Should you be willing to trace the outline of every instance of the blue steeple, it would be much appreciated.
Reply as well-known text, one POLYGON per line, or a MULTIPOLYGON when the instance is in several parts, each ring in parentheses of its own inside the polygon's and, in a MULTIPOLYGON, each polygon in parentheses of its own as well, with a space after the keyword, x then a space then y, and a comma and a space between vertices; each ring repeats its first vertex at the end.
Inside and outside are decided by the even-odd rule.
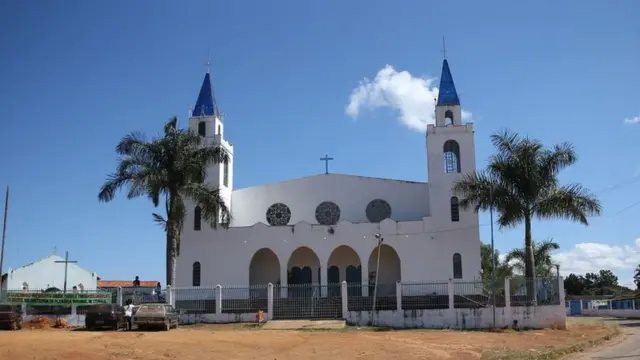
POLYGON ((450 70, 447 59, 446 58, 443 62, 442 72, 440 80, 439 93, 437 103, 437 105, 460 105, 460 101, 455 86, 450 70))
POLYGON ((209 71, 205 75, 195 106, 192 112, 192 117, 205 116, 213 116, 217 115, 217 108, 215 100, 213 93, 211 81, 209 71))

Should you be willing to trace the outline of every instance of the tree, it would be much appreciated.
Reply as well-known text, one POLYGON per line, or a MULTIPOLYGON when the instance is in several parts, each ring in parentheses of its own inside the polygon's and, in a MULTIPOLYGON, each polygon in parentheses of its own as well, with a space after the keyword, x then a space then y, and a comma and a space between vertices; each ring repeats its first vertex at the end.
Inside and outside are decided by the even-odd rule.
POLYGON ((634 273, 633 280, 634 278, 634 283, 635 283, 638 290, 640 290, 640 265, 638 265, 635 270, 634 273))
POLYGON ((585 294, 585 290, 587 289, 586 279, 582 276, 576 275, 572 273, 564 279, 564 287, 567 295, 581 295, 585 294))
MULTIPOLYGON (((550 277, 553 272, 554 264, 551 257, 551 252, 559 249, 560 245, 551 239, 539 242, 532 240, 532 244, 534 252, 534 262, 536 266, 536 276, 543 277, 550 277)), ((526 255, 524 249, 518 248, 510 251, 505 257, 505 261, 510 263, 514 261, 514 268, 524 274, 526 255)))
POLYGON ((177 118, 173 117, 165 124, 163 136, 147 141, 141 133, 131 133, 123 137, 115 148, 119 157, 116 171, 108 176, 98 195, 100 202, 109 202, 113 200, 117 191, 122 188, 128 188, 127 198, 131 199, 144 196, 150 199, 156 208, 163 202, 165 216, 156 213, 152 214, 154 221, 163 227, 166 233, 166 284, 174 286, 176 277, 175 270, 180 241, 180 237, 186 213, 186 201, 191 201, 201 208, 201 217, 214 228, 227 225, 231 216, 218 190, 203 184, 208 165, 228 162, 228 154, 222 147, 215 145, 206 145, 202 137, 191 131, 177 129, 177 118))
MULTIPOLYGON (((490 283, 492 278, 492 268, 491 249, 491 245, 483 243, 481 243, 481 277, 485 283, 490 283)), ((511 266, 505 261, 500 261, 500 253, 498 249, 494 249, 494 253, 496 265, 496 269, 495 273, 497 281, 503 280, 507 277, 511 277, 513 274, 513 270, 511 266)))
MULTIPOLYGON (((524 222, 525 268, 525 277, 535 280, 535 266, 532 236, 532 219, 566 219, 583 224, 588 226, 588 216, 599 215, 602 211, 600 201, 585 188, 578 184, 559 185, 558 175, 561 170, 576 163, 577 155, 572 145, 567 142, 554 145, 553 148, 545 148, 540 141, 520 136, 516 133, 507 130, 490 136, 497 153, 490 157, 488 167, 484 170, 463 175, 454 185, 453 191, 463 199, 458 203, 464 210, 473 207, 476 212, 489 210, 492 206, 498 213, 497 222, 501 228, 515 227, 524 222)), ((535 294, 535 281, 528 281, 528 296, 535 294)))

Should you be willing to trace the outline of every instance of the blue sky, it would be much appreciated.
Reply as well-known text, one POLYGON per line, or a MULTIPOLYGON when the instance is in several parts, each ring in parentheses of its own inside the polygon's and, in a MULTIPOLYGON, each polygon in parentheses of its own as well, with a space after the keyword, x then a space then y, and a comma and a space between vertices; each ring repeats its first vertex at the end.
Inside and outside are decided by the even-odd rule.
MULTIPOLYGON (((442 60, 442 36, 446 37, 448 59, 464 109, 470 112, 476 127, 477 161, 481 167, 492 152, 488 134, 506 127, 551 144, 570 139, 581 154, 579 163, 561 175, 564 182, 580 182, 598 194, 604 205, 604 214, 586 227, 561 221, 535 223, 534 238, 552 237, 563 246, 558 258, 565 272, 612 268, 624 283, 630 283, 632 270, 640 261, 640 229, 638 225, 640 193, 640 141, 640 88, 640 26, 637 21, 640 3, 632 0, 517 3, 508 1, 446 3, 429 1, 256 1, 165 1, 57 2, 8 0, 0 3, 0 167, 0 186, 12 185, 5 267, 17 267, 52 253, 54 247, 108 279, 128 279, 134 276, 164 281, 164 233, 151 222, 151 205, 144 199, 101 204, 96 200, 99 187, 115 164, 114 144, 126 133, 139 130, 155 136, 169 117, 176 114, 185 125, 189 108, 194 105, 210 49, 216 97, 225 115, 226 136, 235 146, 235 186, 245 187, 324 172, 324 164, 317 159, 326 153, 334 157, 331 172, 416 180, 426 180, 426 155, 421 127, 430 121, 432 82, 438 78, 442 60), (368 85, 357 102, 346 111, 354 92, 363 81, 368 85)), ((519 228, 495 233, 496 244, 501 251, 522 246, 523 230, 519 228)), ((481 226, 481 239, 489 241, 489 226, 481 226)), ((481 223, 488 224, 488 216, 483 213, 481 223)))

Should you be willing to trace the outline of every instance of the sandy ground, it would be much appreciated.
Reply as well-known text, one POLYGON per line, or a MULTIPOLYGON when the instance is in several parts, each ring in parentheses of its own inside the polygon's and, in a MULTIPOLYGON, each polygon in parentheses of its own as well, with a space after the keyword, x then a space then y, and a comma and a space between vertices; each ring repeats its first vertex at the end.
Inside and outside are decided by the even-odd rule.
POLYGON ((160 359, 269 359, 287 360, 336 358, 335 359, 479 359, 484 350, 506 348, 532 349, 553 346, 565 346, 584 341, 603 335, 608 331, 602 324, 593 323, 572 326, 566 331, 553 330, 499 333, 476 332, 407 330, 403 331, 377 331, 352 329, 340 331, 296 331, 262 330, 235 325, 206 325, 162 332, 140 332, 136 331, 96 332, 51 329, 4 332, 0 335, 0 359, 74 360, 135 359, 143 360, 160 359))

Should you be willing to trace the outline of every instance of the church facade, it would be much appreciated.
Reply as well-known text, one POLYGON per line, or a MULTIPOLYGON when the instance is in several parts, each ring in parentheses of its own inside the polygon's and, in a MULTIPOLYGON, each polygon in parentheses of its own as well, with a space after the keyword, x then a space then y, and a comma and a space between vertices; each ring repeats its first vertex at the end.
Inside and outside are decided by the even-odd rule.
POLYGON ((271 284, 284 286, 295 284, 372 283, 377 277, 380 295, 390 295, 396 291, 395 283, 446 281, 450 279, 474 280, 480 276, 479 218, 472 210, 462 210, 458 205, 459 200, 450 190, 461 174, 476 170, 473 123, 462 124, 460 102, 447 60, 444 59, 436 108, 436 123, 427 127, 426 135, 427 163, 425 167, 429 182, 418 182, 328 173, 242 189, 233 189, 233 149, 224 131, 224 122, 215 102, 209 72, 205 76, 189 125, 209 142, 223 146, 230 154, 230 163, 212 166, 208 171, 207 182, 218 189, 233 214, 229 229, 212 230, 200 217, 200 208, 192 206, 189 210, 182 234, 180 255, 177 262, 177 287, 242 286, 271 284))

